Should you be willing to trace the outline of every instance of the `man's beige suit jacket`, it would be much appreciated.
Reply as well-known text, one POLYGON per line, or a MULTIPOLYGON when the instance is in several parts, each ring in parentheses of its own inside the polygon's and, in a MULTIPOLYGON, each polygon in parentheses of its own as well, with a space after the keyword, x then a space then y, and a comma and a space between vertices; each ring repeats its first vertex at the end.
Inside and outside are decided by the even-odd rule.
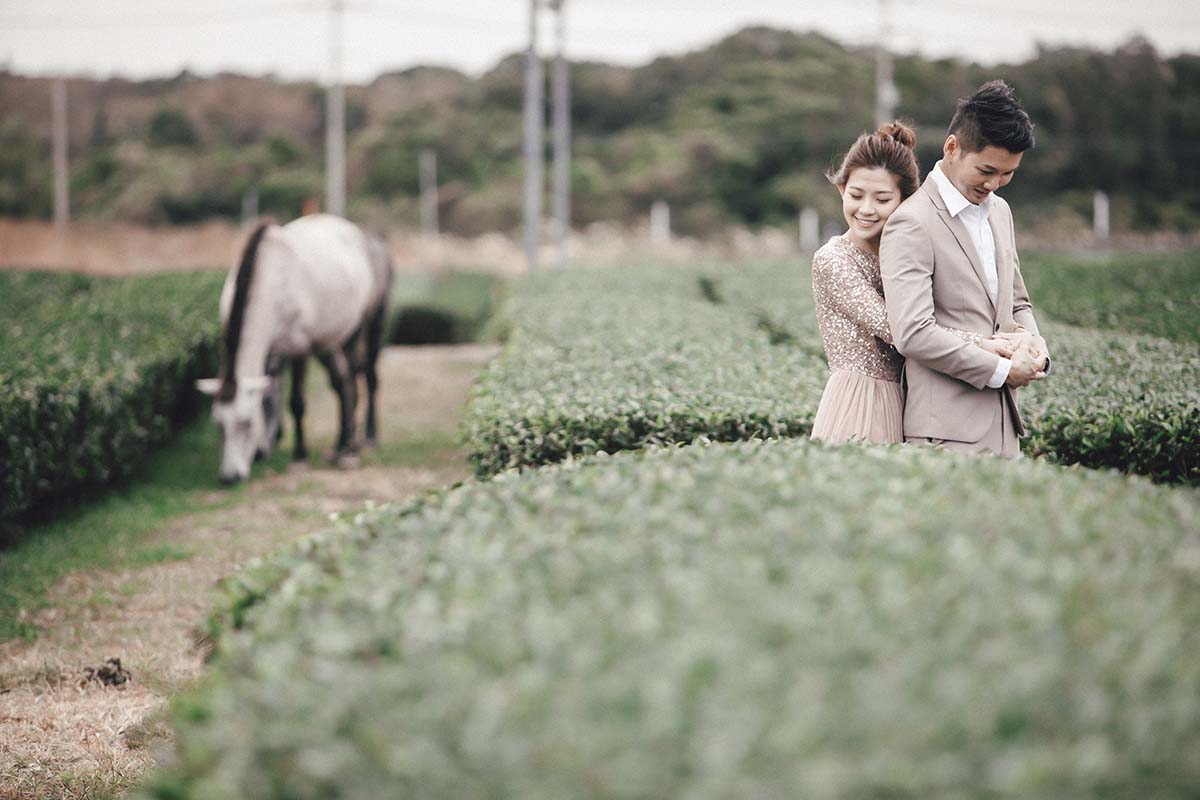
POLYGON ((989 432, 998 392, 1010 409, 1018 436, 1025 433, 1012 388, 991 389, 986 386, 998 364, 996 356, 935 325, 977 333, 984 337, 1021 328, 1038 335, 1029 297, 1020 272, 1010 207, 996 195, 988 217, 995 241, 999 301, 993 305, 980 257, 963 223, 950 214, 934 180, 927 178, 919 190, 901 204, 886 223, 879 252, 887 311, 895 346, 906 359, 902 375, 904 398, 904 436, 978 443, 989 432))

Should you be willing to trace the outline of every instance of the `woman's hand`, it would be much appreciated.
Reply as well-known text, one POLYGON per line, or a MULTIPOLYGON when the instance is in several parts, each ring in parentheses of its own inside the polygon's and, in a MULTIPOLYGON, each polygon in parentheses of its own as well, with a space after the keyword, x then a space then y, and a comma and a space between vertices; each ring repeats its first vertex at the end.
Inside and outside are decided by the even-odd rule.
POLYGON ((1024 340, 1028 338, 1027 334, 1011 333, 997 333, 990 337, 982 339, 978 342, 978 346, 1001 357, 1011 358, 1024 340))

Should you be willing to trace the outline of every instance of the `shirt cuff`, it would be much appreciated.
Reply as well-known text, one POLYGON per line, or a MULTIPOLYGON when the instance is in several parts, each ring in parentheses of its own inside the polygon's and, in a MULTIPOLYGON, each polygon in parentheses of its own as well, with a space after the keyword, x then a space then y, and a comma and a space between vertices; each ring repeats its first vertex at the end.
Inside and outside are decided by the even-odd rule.
POLYGON ((988 388, 998 389, 1005 385, 1008 378, 1012 363, 1010 359, 998 356, 998 364, 992 376, 986 384, 988 388))

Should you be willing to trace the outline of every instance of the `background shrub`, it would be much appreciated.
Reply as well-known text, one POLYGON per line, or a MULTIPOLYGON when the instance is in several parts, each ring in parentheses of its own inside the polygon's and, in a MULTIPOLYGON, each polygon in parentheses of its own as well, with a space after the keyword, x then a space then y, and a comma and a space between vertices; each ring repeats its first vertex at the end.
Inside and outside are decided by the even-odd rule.
POLYGON ((491 274, 465 271, 440 274, 399 274, 395 277, 392 304, 394 311, 388 337, 389 343, 402 345, 449 344, 475 341, 489 337, 485 330, 491 317, 500 288, 499 279, 491 274))
POLYGON ((1146 334, 1200 345, 1200 253, 1190 251, 1173 253, 1121 253, 1098 258, 1074 258, 1058 255, 1036 255, 1024 258, 1022 269, 1032 296, 1040 308, 1062 321, 1086 327, 1111 329, 1146 334))

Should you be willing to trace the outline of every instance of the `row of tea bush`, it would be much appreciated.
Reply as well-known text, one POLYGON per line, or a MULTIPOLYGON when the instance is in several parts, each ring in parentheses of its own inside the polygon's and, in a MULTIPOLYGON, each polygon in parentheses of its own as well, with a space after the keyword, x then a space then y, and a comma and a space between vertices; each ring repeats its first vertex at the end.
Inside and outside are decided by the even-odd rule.
POLYGON ((1196 529, 1200 500, 1193 490, 1031 460, 1013 463, 908 447, 833 447, 795 439, 657 448, 504 474, 407 505, 371 509, 232 582, 212 676, 176 707, 178 761, 147 790, 156 798, 256 797, 564 798, 745 797, 863 798, 1191 797, 1200 781, 1200 694, 1200 626, 1196 529))
MULTIPOLYGON (((808 432, 827 373, 815 321, 809 271, 792 263, 727 269, 578 271, 541 274, 515 288, 506 310, 512 333, 504 353, 483 373, 468 416, 468 440, 477 475, 485 476, 507 468, 533 466, 575 456, 695 439, 732 440, 756 436, 801 435, 808 432)), ((1200 347, 1191 342, 1160 339, 1140 334, 1072 327, 1042 316, 1041 324, 1055 361, 1051 376, 1019 393, 1030 436, 1024 443, 1027 453, 1061 461, 1144 474, 1161 481, 1194 483, 1200 480, 1200 347)))
POLYGON ((147 450, 164 441, 180 421, 200 406, 191 382, 217 373, 219 327, 217 303, 225 273, 203 272, 117 279, 50 273, 0 272, 0 518, 18 516, 130 474, 147 450))

